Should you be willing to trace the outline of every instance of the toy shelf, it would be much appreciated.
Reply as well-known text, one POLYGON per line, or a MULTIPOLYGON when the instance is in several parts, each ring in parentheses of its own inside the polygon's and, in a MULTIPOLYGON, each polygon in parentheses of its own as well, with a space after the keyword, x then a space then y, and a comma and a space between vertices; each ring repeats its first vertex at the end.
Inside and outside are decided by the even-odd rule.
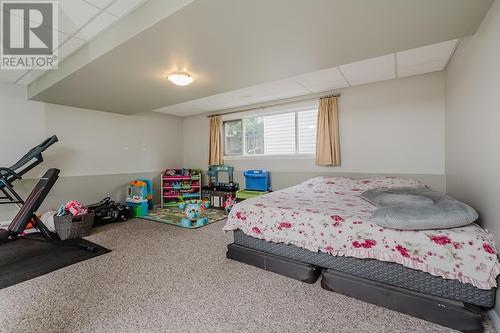
POLYGON ((168 177, 170 181, 171 180, 189 180, 193 179, 191 177, 179 176, 177 177, 168 177))
MULTIPOLYGON (((173 189, 177 189, 171 186, 164 186, 163 189, 168 190, 173 189)), ((197 185, 193 185, 193 186, 190 187, 192 188, 198 188, 201 186, 197 185)))
POLYGON ((160 174, 162 195, 161 198, 161 208, 169 207, 173 207, 178 205, 186 199, 201 199, 201 170, 197 169, 168 169, 160 174))

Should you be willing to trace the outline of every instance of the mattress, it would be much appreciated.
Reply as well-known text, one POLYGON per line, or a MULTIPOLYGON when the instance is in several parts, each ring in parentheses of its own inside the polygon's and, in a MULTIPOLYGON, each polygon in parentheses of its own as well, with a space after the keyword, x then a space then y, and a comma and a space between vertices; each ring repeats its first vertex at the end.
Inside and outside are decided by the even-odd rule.
POLYGON ((320 252, 338 257, 353 257, 359 259, 376 259, 380 261, 396 263, 400 265, 446 279, 452 279, 485 290, 496 288, 500 267, 494 242, 491 234, 476 224, 472 224, 458 228, 414 231, 385 228, 374 223, 372 213, 378 208, 361 198, 360 194, 369 189, 424 186, 420 183, 409 179, 390 177, 379 177, 358 180, 341 177, 316 177, 297 185, 238 203, 233 208, 223 229, 227 231, 241 230, 250 236, 272 242, 289 244, 314 252, 320 252))
POLYGON ((433 276, 427 273, 409 268, 399 264, 371 259, 360 259, 352 257, 341 257, 319 252, 313 252, 293 245, 271 242, 249 236, 240 230, 234 230, 234 243, 238 245, 301 262, 311 264, 356 276, 415 291, 475 305, 486 307, 494 307, 495 299, 495 289, 485 290, 454 280, 433 276))

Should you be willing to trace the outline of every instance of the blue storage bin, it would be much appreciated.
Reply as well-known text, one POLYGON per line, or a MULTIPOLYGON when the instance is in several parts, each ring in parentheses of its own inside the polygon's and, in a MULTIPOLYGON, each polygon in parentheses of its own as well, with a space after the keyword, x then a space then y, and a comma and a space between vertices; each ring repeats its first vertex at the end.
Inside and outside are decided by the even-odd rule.
POLYGON ((270 183, 269 172, 265 170, 248 170, 244 172, 246 186, 245 187, 246 190, 261 191, 270 191, 270 183))

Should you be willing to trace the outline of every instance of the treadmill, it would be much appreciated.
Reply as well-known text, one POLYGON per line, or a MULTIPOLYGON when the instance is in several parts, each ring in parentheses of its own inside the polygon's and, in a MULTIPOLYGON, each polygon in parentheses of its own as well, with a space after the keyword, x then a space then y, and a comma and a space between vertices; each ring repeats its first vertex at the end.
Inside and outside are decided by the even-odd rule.
POLYGON ((14 204, 19 207, 24 204, 24 200, 20 196, 14 189, 13 183, 17 180, 21 180, 23 175, 24 175, 38 165, 43 162, 43 153, 51 146, 58 141, 57 135, 53 135, 45 140, 43 142, 29 150, 24 156, 10 167, 0 167, 0 204, 14 204))

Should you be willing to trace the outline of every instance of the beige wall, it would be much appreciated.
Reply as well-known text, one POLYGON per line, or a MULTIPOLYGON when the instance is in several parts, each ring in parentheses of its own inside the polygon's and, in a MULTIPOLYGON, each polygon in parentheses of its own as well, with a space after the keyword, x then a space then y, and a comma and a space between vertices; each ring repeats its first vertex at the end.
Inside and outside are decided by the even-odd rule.
MULTIPOLYGON (((26 88, 0 82, 0 119, 2 126, 0 133, 1 150, 0 157, 0 165, 10 165, 16 161, 32 147, 51 135, 56 134, 60 141, 44 153, 45 162, 27 175, 26 178, 37 178, 50 167, 55 167, 61 170, 61 177, 55 187, 49 202, 54 203, 77 198, 87 203, 100 199, 104 194, 111 194, 118 199, 123 197, 118 189, 125 191, 126 182, 142 175, 158 174, 163 168, 181 166, 183 157, 182 148, 182 121, 176 117, 155 113, 149 113, 127 116, 30 101, 26 99, 26 88)), ((4 205, 0 207, 0 222, 12 214, 12 209, 4 205)), ((16 185, 23 192, 29 190, 32 186, 30 181, 16 185)))
MULTIPOLYGON (((457 50, 447 70, 446 143, 446 176, 448 193, 470 204, 478 210, 482 225, 491 231, 495 237, 497 246, 500 245, 500 80, 500 3, 496 0, 475 36, 463 41, 457 50)), ((500 306, 497 301, 496 312, 500 315, 500 306)))
MULTIPOLYGON (((444 190, 444 124, 445 102, 445 76, 443 72, 429 74, 354 87, 340 90, 341 96, 339 100, 342 161, 342 167, 321 167, 315 165, 312 156, 306 158, 302 157, 278 158, 270 157, 232 159, 225 162, 234 166, 237 170, 260 168, 271 170, 274 189, 293 185, 306 178, 319 174, 335 174, 361 177, 380 174, 403 174, 429 182, 431 186, 444 190)), ((209 129, 207 116, 202 115, 183 118, 184 162, 185 166, 207 168, 208 154, 207 138, 209 129)))

